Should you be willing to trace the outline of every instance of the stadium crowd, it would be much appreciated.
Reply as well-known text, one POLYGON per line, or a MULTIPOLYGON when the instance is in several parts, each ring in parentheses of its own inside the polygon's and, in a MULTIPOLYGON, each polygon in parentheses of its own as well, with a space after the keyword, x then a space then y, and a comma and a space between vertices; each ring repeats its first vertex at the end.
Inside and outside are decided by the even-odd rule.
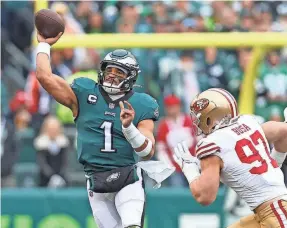
MULTIPOLYGON (((73 118, 70 110, 56 103, 39 84, 35 76, 35 51, 31 44, 34 33, 33 14, 33 1, 12 2, 2 2, 1 13, 1 80, 1 141, 1 186, 50 186, 81 185, 84 180, 80 165, 76 162, 75 143, 75 130, 73 126, 73 118)), ((62 15, 66 24, 65 33, 78 34, 89 33, 162 33, 203 32, 248 32, 287 31, 287 3, 279 1, 272 2, 250 1, 216 1, 212 2, 200 1, 158 1, 154 2, 136 1, 109 1, 93 2, 89 1, 67 2, 49 1, 49 7, 62 15)), ((227 50, 209 47, 205 49, 188 50, 170 49, 146 49, 134 48, 130 50, 137 58, 142 72, 137 82, 140 86, 137 90, 147 92, 158 100, 161 107, 160 111, 162 118, 157 129, 158 144, 157 148, 158 154, 156 158, 173 162, 170 151, 175 141, 190 138, 190 151, 193 151, 196 139, 189 127, 191 123, 187 115, 191 98, 201 91, 213 87, 224 88, 238 98, 243 75, 251 56, 251 50, 247 48, 227 50), (174 133, 172 129, 185 129, 180 134, 174 133)), ((257 94, 256 105, 256 113, 263 121, 271 119, 281 121, 283 110, 287 103, 287 49, 269 50, 259 69, 255 87, 257 94)), ((97 81, 97 69, 102 57, 110 50, 104 49, 67 48, 62 50, 52 50, 51 63, 53 72, 70 82, 77 77, 89 77, 97 81)), ((186 186, 179 172, 175 177, 166 183, 167 186, 186 186)))

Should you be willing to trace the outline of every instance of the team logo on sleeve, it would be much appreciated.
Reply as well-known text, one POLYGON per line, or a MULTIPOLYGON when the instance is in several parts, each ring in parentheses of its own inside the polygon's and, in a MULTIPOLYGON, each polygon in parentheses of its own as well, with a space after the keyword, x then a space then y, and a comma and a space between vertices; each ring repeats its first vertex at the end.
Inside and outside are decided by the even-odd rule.
POLYGON ((193 105, 192 107, 195 112, 198 112, 204 110, 209 104, 209 100, 205 98, 204 98, 197 100, 193 105))
POLYGON ((98 99, 96 95, 90 94, 89 95, 87 101, 88 104, 96 104, 97 100, 98 99))

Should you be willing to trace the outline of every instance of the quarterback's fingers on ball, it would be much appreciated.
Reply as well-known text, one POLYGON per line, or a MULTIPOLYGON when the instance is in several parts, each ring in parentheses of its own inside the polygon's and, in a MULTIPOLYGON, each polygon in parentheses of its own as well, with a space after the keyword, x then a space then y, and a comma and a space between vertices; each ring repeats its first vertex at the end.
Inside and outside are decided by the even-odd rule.
POLYGON ((60 32, 56 37, 56 38, 60 38, 63 34, 63 32, 60 32))
POLYGON ((121 102, 120 100, 119 105, 122 111, 124 111, 125 107, 124 109, 124 105, 122 101, 121 102))
POLYGON ((129 110, 134 110, 132 106, 128 101, 125 101, 123 102, 127 105, 129 110))
POLYGON ((37 37, 37 41, 40 42, 44 42, 45 40, 44 36, 43 38, 38 32, 37 37))

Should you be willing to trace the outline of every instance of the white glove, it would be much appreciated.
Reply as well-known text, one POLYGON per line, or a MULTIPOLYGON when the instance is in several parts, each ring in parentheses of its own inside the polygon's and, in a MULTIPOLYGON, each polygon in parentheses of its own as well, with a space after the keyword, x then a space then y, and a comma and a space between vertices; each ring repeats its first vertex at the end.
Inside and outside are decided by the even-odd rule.
POLYGON ((66 185, 66 181, 59 175, 57 174, 53 174, 55 175, 52 175, 49 181, 48 186, 48 187, 55 188, 64 187, 66 185))
POLYGON ((287 106, 284 110, 284 114, 285 122, 287 122, 287 106))
POLYGON ((179 166, 182 170, 182 171, 185 175, 189 183, 190 183, 196 179, 200 176, 199 167, 199 161, 196 157, 192 156, 189 150, 185 141, 178 143, 177 147, 174 148, 174 153, 173 157, 175 161, 179 166))

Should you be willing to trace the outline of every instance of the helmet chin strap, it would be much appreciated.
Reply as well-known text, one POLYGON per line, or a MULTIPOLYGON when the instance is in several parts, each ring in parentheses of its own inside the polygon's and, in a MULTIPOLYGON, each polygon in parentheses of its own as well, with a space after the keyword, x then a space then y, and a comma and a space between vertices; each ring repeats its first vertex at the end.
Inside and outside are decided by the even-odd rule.
POLYGON ((122 92, 120 88, 121 84, 121 83, 117 86, 112 86, 112 83, 106 82, 104 82, 102 87, 108 94, 112 94, 114 95, 122 92))

